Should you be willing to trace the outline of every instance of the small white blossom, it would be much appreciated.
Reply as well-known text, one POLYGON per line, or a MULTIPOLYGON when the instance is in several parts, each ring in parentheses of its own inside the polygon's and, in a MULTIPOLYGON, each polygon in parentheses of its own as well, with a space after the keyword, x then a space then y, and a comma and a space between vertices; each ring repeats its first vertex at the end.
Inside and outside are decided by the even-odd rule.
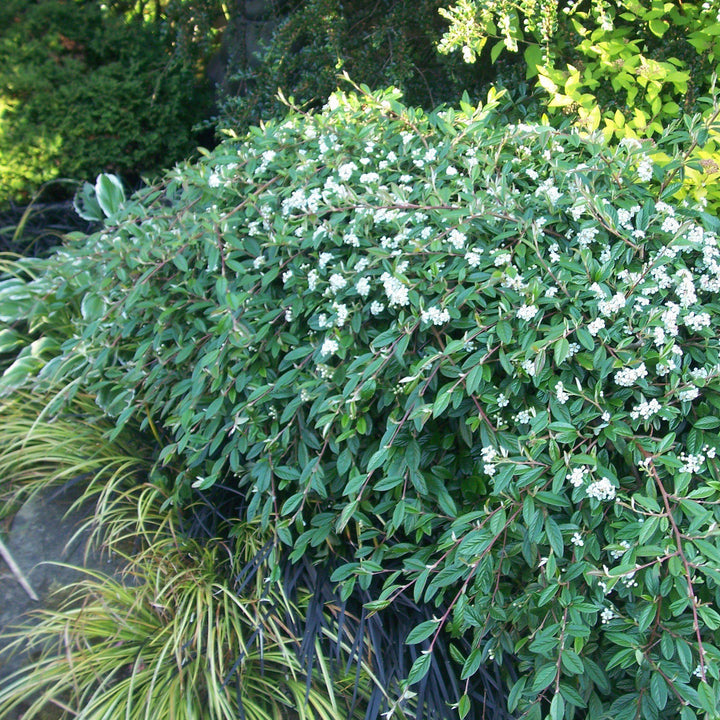
POLYGON ((524 304, 517 310, 517 317, 522 320, 527 321, 532 320, 538 312, 538 308, 535 304, 531 305, 524 304))
POLYGON ((329 279, 331 293, 335 294, 345 287, 346 287, 347 283, 346 279, 338 273, 333 273, 329 279))
POLYGON ((384 310, 384 305, 377 301, 373 301, 370 307, 370 311, 372 315, 377 315, 384 310))
POLYGON ((627 387, 634 385, 637 380, 647 376, 647 370, 644 362, 635 368, 625 368, 615 373, 614 379, 616 384, 627 387))
POLYGON ((362 297, 366 297, 369 293, 371 289, 369 279, 366 277, 361 277, 355 285, 355 289, 358 294, 362 297))
POLYGON ((479 266, 481 260, 481 256, 482 250, 471 250, 465 253, 465 259, 470 266, 474 268, 479 266))
POLYGON ((557 400, 559 403, 564 405, 568 400, 570 396, 565 389, 563 384, 560 380, 555 386, 555 392, 557 400))
POLYGON ((334 354, 339 348, 339 343, 335 340, 330 338, 326 338, 323 343, 321 350, 321 356, 328 356, 334 354))
POLYGON ((634 407, 630 414, 632 419, 637 419, 641 418, 644 420, 649 420, 654 415, 661 411, 661 406, 656 398, 649 401, 643 401, 634 407))
POLYGON ((686 402, 691 401, 695 399, 699 396, 699 389, 695 386, 691 386, 684 390, 678 392, 678 397, 681 401, 686 402))
POLYGON ((572 486, 576 488, 582 486, 584 483, 585 479, 589 472, 588 468, 584 466, 572 468, 571 472, 566 475, 566 480, 568 480, 572 486))
POLYGON ((422 311, 421 318, 423 322, 429 322, 435 325, 441 325, 450 321, 450 316, 447 309, 443 309, 442 311, 436 307, 432 307, 425 311, 422 311))
POLYGON ((639 179, 643 182, 648 182, 652 179, 653 173, 652 161, 645 156, 638 166, 637 171, 639 179))
POLYGON ((599 480, 592 483, 587 487, 586 492, 589 497, 594 498, 600 501, 611 500, 616 497, 616 489, 609 479, 604 477, 599 480))
POLYGON ((572 537, 571 540, 572 544, 576 546, 577 547, 583 547, 584 545, 584 541, 581 534, 579 532, 575 532, 572 537))

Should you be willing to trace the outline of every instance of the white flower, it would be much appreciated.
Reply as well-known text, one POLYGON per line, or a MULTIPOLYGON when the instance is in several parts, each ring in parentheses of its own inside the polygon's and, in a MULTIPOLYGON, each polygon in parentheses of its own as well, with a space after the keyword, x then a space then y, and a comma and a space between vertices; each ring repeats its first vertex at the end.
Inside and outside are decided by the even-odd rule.
POLYGON ((221 178, 218 172, 212 172, 208 179, 208 183, 209 187, 215 188, 219 187, 221 183, 221 178))
POLYGON ((292 270, 288 270, 283 273, 282 278, 284 284, 288 284, 286 283, 291 279, 293 275, 293 271, 292 270))
POLYGON ((441 311, 436 307, 432 307, 427 310, 421 312, 421 318, 423 322, 429 322, 435 325, 442 325, 450 320, 449 312, 445 309, 441 311))
POLYGON ((582 229, 577 236, 577 241, 580 247, 587 247, 595 238, 599 233, 599 229, 596 227, 588 227, 582 229))
POLYGON ((253 266, 255 269, 259 269, 266 261, 266 259, 263 254, 255 258, 253 262, 253 266))
POLYGON ((484 446, 481 450, 481 454, 484 462, 491 462, 498 455, 497 451, 494 447, 490 446, 484 446))
POLYGON ((568 400, 570 396, 565 389, 563 384, 560 380, 555 386, 555 391, 557 400, 559 403, 564 405, 568 400))
POLYGON ((531 377, 534 377, 536 373, 536 369, 534 361, 530 359, 524 361, 521 365, 522 369, 531 377))
POLYGON ((332 253, 326 252, 322 252, 319 257, 319 265, 320 269, 324 269, 327 265, 332 259, 332 253))
POLYGON ((616 384, 621 386, 630 387, 639 379, 647 376, 647 370, 644 362, 635 368, 624 368, 616 373, 614 379, 616 384))
POLYGON ((319 277, 318 271, 316 269, 312 269, 308 274, 307 278, 308 280, 308 288, 310 291, 314 291, 317 285, 319 277))
POLYGON ((662 409, 657 399, 652 399, 649 401, 643 401, 634 407, 630 414, 633 419, 641 418, 644 420, 648 420, 662 409))
POLYGON ((336 314, 336 325, 341 328, 345 323, 349 314, 346 304, 333 303, 333 309, 336 314))
POLYGON ((609 608, 604 608, 601 613, 601 620, 602 624, 606 624, 616 616, 613 610, 609 608))
POLYGON ((380 277, 387 295, 390 307, 398 306, 404 306, 409 304, 409 297, 408 288, 398 279, 386 272, 380 277))
POLYGON ((609 479, 604 477, 599 480, 592 483, 587 487, 586 492, 589 497, 594 498, 600 501, 611 500, 616 497, 616 489, 609 479))
POLYGON ((342 165, 338 168, 338 174, 341 180, 345 181, 349 180, 355 170, 357 170, 357 166, 353 162, 349 162, 342 165))
POLYGON ((649 158, 645 157, 638 166, 637 171, 639 179, 643 182, 647 182, 651 180, 653 175, 653 171, 652 162, 649 158))
POLYGON ((585 478, 589 471, 587 467, 583 466, 572 468, 571 472, 566 475, 566 480, 568 480, 573 487, 579 487, 583 485, 585 478))
POLYGON ((695 473, 699 472, 700 469, 705 460, 705 456, 702 454, 688 454, 682 453, 679 458, 683 464, 680 469, 680 472, 695 473))
POLYGON ((509 403, 509 399, 508 398, 504 393, 500 393, 497 398, 497 403, 498 407, 502 408, 506 407, 509 403))
POLYGON ((571 540, 572 544, 578 547, 583 547, 584 545, 584 541, 581 534, 579 532, 575 532, 572 537, 571 540))
POLYGON ((329 337, 325 339, 321 348, 321 356, 328 356, 334 354, 339 348, 339 343, 335 340, 329 337))
POLYGON ((464 246, 467 238, 465 234, 454 228, 450 233, 448 237, 448 242, 452 245, 455 250, 461 250, 464 246))
POLYGON ((478 267, 480 263, 482 250, 471 250, 465 253, 465 258, 466 262, 472 267, 478 267))
POLYGON ((691 386, 684 390, 678 392, 678 397, 681 401, 686 402, 691 401, 695 399, 699 396, 699 389, 695 386, 691 386))
POLYGON ((355 285, 355 289, 358 294, 362 297, 366 297, 369 293, 371 288, 369 280, 367 277, 363 277, 359 279, 355 285))
POLYGON ((360 182, 363 184, 376 184, 380 182, 380 177, 378 173, 372 172, 368 172, 370 173, 365 173, 360 176, 360 182))
POLYGON ((601 314, 605 316, 608 316, 616 312, 625 307, 626 299, 622 293, 617 293, 609 300, 603 300, 598 303, 598 307, 601 314))
POLYGON ((605 320, 601 318, 598 318, 588 324, 587 329, 592 336, 596 336, 601 329, 605 328, 605 320))
POLYGON ((534 318, 538 311, 538 307, 535 305, 530 305, 524 304, 517 310, 517 317, 522 320, 528 321, 534 318))
POLYGON ((347 283, 346 279, 338 273, 333 273, 329 279, 331 293, 335 294, 345 287, 346 287, 347 283))
POLYGON ((384 310, 384 305, 377 301, 373 301, 370 307, 370 311, 372 315, 377 315, 384 310))

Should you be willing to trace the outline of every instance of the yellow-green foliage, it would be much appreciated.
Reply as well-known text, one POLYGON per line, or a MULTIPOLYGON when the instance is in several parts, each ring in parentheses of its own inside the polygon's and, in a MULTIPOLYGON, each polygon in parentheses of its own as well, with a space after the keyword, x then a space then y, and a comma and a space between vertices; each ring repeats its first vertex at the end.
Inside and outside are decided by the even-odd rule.
MULTIPOLYGON (((466 61, 473 61, 491 37, 496 41, 490 52, 493 63, 504 50, 524 53, 528 78, 534 77, 548 96, 547 111, 575 116, 578 125, 591 131, 600 129, 608 139, 652 139, 681 114, 702 111, 712 113, 701 101, 713 90, 713 76, 720 60, 720 2, 673 2, 629 0, 561 3, 556 0, 525 0, 512 4, 506 0, 462 0, 442 14, 452 23, 439 47, 444 53, 461 48, 466 61)), ((720 206, 718 137, 711 132, 702 146, 694 147, 693 158, 697 163, 685 173, 683 192, 697 199, 705 198, 714 207, 720 206)), ((660 162, 665 159, 659 154, 655 159, 660 162)))

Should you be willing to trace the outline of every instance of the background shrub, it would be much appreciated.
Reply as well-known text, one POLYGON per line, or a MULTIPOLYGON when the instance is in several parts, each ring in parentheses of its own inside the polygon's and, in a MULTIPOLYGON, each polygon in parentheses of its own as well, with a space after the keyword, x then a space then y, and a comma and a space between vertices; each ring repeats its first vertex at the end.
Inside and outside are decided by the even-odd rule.
POLYGON ((11 199, 24 200, 42 183, 58 177, 89 178, 106 169, 120 173, 134 183, 141 173, 153 173, 192 153, 196 140, 190 128, 207 113, 209 96, 195 76, 192 64, 174 62, 156 27, 137 17, 126 20, 102 11, 99 3, 87 0, 7 0, 0 9, 0 176, 0 205, 11 199))
MULTIPOLYGON (((407 600, 433 613, 405 637, 416 656, 397 706, 439 665, 438 649, 447 641, 461 683, 472 683, 491 661, 508 663, 509 710, 528 718, 599 717, 688 720, 716 715, 718 695, 720 477, 717 458, 720 373, 717 291, 720 281, 717 219, 697 208, 672 202, 689 151, 707 129, 698 118, 657 142, 670 161, 660 167, 636 142, 608 146, 600 134, 584 136, 570 127, 516 123, 496 109, 469 106, 429 115, 401 104, 395 94, 335 95, 322 114, 293 114, 168 175, 164 183, 126 201, 106 182, 97 184, 109 219, 101 233, 73 239, 49 261, 32 260, 37 279, 0 285, 6 324, 30 324, 36 337, 57 326, 68 327, 65 341, 10 364, 2 382, 9 391, 28 381, 64 397, 84 388, 120 429, 131 419, 158 428, 158 468, 180 503, 219 483, 244 495, 247 515, 275 534, 291 559, 330 565, 344 598, 371 591, 366 610, 389 616, 407 600)), ((483 704, 469 692, 455 700, 460 717, 482 717, 483 704)))
POLYGON ((401 89, 409 103, 431 109, 444 102, 454 103, 465 90, 475 96, 492 73, 492 68, 483 65, 467 66, 458 58, 440 55, 435 49, 446 24, 439 14, 440 0, 382 0, 373 4, 358 0, 305 0, 283 8, 277 19, 277 27, 260 58, 248 58, 242 53, 232 54, 227 70, 228 79, 219 99, 219 116, 213 120, 220 130, 230 129, 241 134, 252 124, 285 114, 285 105, 277 97, 278 89, 305 109, 321 107, 338 85, 338 76, 343 72, 375 89, 393 86, 401 89))

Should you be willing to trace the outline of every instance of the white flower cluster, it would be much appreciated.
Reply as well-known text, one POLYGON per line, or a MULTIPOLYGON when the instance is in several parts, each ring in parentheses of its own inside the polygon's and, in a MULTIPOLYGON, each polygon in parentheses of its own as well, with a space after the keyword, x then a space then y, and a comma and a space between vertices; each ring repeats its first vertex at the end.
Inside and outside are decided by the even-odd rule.
POLYGON ((586 489, 587 496, 601 501, 606 501, 615 499, 616 495, 616 488, 608 478, 604 477, 599 480, 592 482, 586 489))
POLYGON ((564 405, 568 400, 570 396, 565 389, 563 384, 560 380, 555 386, 555 390, 556 398, 559 403, 564 405))
POLYGON ((641 418, 646 421, 659 412, 662 408, 659 402, 654 398, 649 401, 643 401, 634 407, 630 414, 632 419, 637 419, 641 418))
POLYGON ((401 306, 405 306, 409 304, 409 297, 408 288, 398 279, 386 272, 382 274, 381 278, 388 301, 389 307, 401 306))
POLYGON ((441 310, 436 307, 432 307, 427 310, 422 311, 421 318, 423 322, 428 322, 435 325, 441 325, 450 321, 450 317, 449 311, 446 309, 441 310))
POLYGON ((481 453, 484 465, 483 469, 486 474, 491 477, 495 474, 496 470, 495 464, 493 462, 498 454, 495 448, 491 446, 486 446, 482 448, 481 453))
POLYGON ((334 354, 339 349, 339 345, 337 341, 333 339, 328 337, 324 341, 320 351, 322 356, 328 356, 334 354))
POLYGON ((517 317, 522 320, 526 321, 530 321, 534 318, 538 311, 538 307, 535 305, 530 305, 524 304, 517 310, 517 317))
POLYGON ((705 457, 702 453, 694 454, 690 454, 682 453, 679 458, 682 463, 683 463, 680 469, 680 472, 685 472, 693 474, 698 473, 705 461, 705 457))
POLYGON ((630 543, 626 540, 623 540, 618 543, 621 547, 616 549, 610 550, 609 553, 612 559, 617 560, 621 558, 631 547, 630 543))
POLYGON ((586 477, 589 473, 589 468, 585 466, 580 466, 572 469, 571 472, 566 475, 566 481, 567 479, 574 488, 581 487, 584 483, 586 477))
POLYGON ((608 300, 603 300, 598 303, 599 312, 603 315, 607 317, 625 307, 626 299, 622 293, 616 293, 613 297, 608 300))
POLYGON ((643 362, 635 368, 624 368, 615 373, 614 379, 616 384, 625 387, 632 387, 639 379, 647 377, 647 369, 644 362, 643 362))

